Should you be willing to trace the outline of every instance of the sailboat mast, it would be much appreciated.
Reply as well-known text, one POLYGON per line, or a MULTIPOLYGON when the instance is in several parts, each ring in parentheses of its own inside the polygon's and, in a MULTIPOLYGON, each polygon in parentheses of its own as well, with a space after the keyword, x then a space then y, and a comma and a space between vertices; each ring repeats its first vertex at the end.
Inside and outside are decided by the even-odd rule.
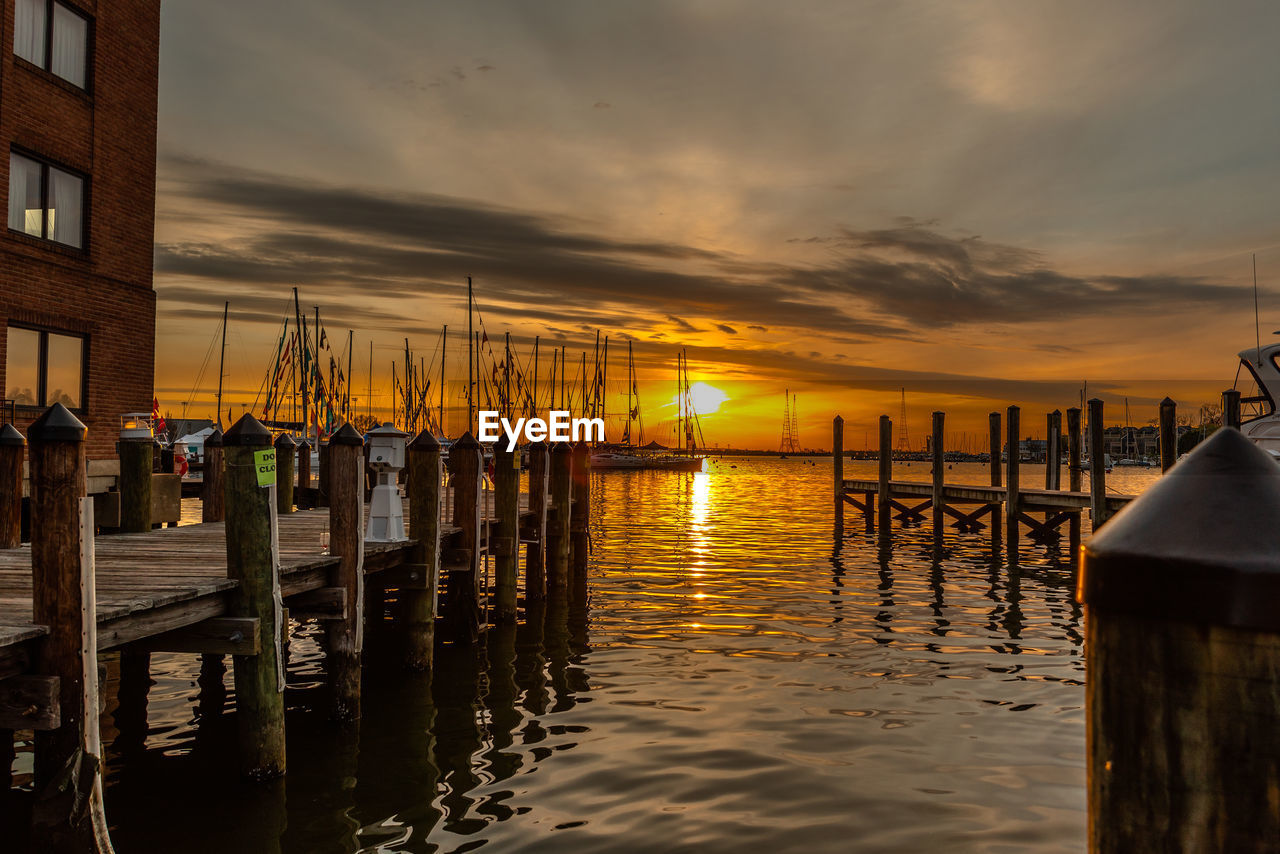
POLYGON ((447 324, 442 327, 441 350, 440 387, 440 409, 439 428, 442 435, 447 435, 445 427, 445 389, 446 383, 445 376, 445 359, 447 352, 447 324))
POLYGON ((530 417, 536 417, 538 401, 537 398, 538 393, 539 343, 540 336, 535 336, 535 341, 533 351, 532 399, 532 411, 529 413, 530 417))
POLYGON ((315 406, 314 418, 316 431, 316 447, 319 447, 320 433, 319 413, 320 407, 320 390, 322 379, 320 364, 321 336, 319 310, 318 305, 313 307, 315 315, 314 332, 315 338, 314 361, 314 380, 313 398, 315 406))
POLYGON ((566 347, 562 344, 560 352, 560 374, 561 410, 567 409, 566 402, 566 378, 567 374, 566 357, 566 347))
POLYGON ((349 329, 348 346, 348 369, 344 381, 344 407, 345 419, 349 421, 352 418, 350 389, 352 377, 353 341, 353 330, 349 329))
POLYGON ((404 348, 405 359, 405 384, 406 386, 404 398, 405 418, 405 431, 411 431, 411 397, 413 396, 414 384, 412 378, 412 363, 408 337, 404 338, 405 350, 404 348))
POLYGON ((372 386, 373 364, 373 351, 374 349, 372 337, 370 343, 369 373, 368 375, 367 416, 371 419, 372 407, 372 386))
POLYGON ((225 360, 225 349, 226 341, 227 321, 229 309, 229 301, 224 303, 224 315, 222 325, 221 348, 217 397, 217 423, 220 429, 222 424, 221 417, 221 408, 223 393, 223 379, 225 360))
POLYGON ((604 344, 600 377, 601 394, 600 413, 600 417, 603 421, 606 417, 607 385, 608 343, 607 335, 604 340, 604 344))
POLYGON ((475 418, 474 397, 475 378, 474 363, 472 307, 473 295, 472 278, 468 275, 467 280, 468 294, 467 298, 468 318, 468 390, 467 394, 468 408, 467 430, 469 430, 475 418))
POLYGON ((504 412, 507 417, 510 417, 513 411, 511 399, 510 371, 511 363, 510 334, 508 330, 505 334, 504 363, 504 412))

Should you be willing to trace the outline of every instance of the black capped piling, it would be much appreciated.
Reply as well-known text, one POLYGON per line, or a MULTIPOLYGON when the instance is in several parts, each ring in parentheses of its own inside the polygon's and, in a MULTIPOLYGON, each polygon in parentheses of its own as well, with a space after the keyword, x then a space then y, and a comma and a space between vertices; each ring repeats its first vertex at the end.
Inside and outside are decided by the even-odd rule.
POLYGON ((23 463, 26 441, 20 432, 10 423, 0 427, 0 549, 18 548, 21 544, 21 521, 23 482, 23 463))
POLYGON ((274 442, 277 472, 276 482, 277 513, 281 515, 286 515, 294 512, 294 475, 297 443, 286 433, 281 433, 274 442))
POLYGON ((361 692, 360 671, 363 646, 364 590, 364 439, 348 422, 331 436, 328 443, 328 474, 330 533, 330 553, 341 558, 331 571, 330 584, 344 591, 346 606, 342 619, 325 621, 328 645, 326 667, 331 694, 330 717, 344 723, 358 720, 361 716, 361 692))
POLYGON ((570 527, 572 484, 572 453, 567 443, 552 443, 549 453, 550 508, 547 526, 546 566, 546 590, 565 589, 568 583, 570 544, 570 527))
POLYGON ((224 434, 220 427, 215 427, 213 431, 204 441, 202 485, 202 522, 217 522, 225 520, 225 471, 224 434))
POLYGON ((430 670, 433 660, 434 626, 440 564, 440 522, 443 474, 441 445, 429 430, 424 430, 407 445, 409 512, 409 535, 416 541, 407 583, 401 590, 405 638, 404 663, 411 669, 421 671, 430 670))
POLYGON ((443 616, 453 635, 461 638, 477 636, 480 626, 483 578, 480 569, 483 460, 481 445, 468 431, 449 449, 450 467, 453 479, 454 511, 453 525, 461 529, 456 548, 450 556, 447 567, 447 611, 443 616))
POLYGON ((494 617, 498 623, 514 622, 517 611, 519 556, 519 470, 520 455, 517 450, 507 450, 506 439, 500 439, 494 450, 494 511, 497 517, 492 527, 490 548, 495 557, 495 570, 494 617))
POLYGON ((549 448, 546 442, 536 442, 529 445, 528 492, 528 510, 532 518, 530 525, 531 540, 526 553, 525 590, 526 601, 538 601, 545 598, 546 576, 547 513, 549 486, 549 448))

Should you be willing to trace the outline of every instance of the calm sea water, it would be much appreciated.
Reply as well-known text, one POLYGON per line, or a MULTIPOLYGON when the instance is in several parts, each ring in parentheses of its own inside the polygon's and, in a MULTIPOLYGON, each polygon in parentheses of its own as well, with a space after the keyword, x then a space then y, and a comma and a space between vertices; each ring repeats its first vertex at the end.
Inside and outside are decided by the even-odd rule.
MULTIPOLYGON (((519 627, 490 630, 478 646, 440 645, 434 678, 405 674, 395 666, 395 636, 374 631, 366 652, 365 717, 358 730, 340 730, 325 719, 323 660, 312 626, 294 626, 287 695, 289 776, 273 786, 243 785, 235 776, 233 706, 201 701, 199 664, 193 656, 153 655, 146 729, 135 706, 115 700, 118 668, 111 662, 104 740, 108 746, 107 808, 118 852, 422 852, 501 851, 618 852, 1082 851, 1085 847, 1083 625, 1068 547, 1023 544, 1016 570, 991 548, 988 535, 947 532, 936 542, 929 524, 894 528, 881 540, 850 510, 842 536, 833 535, 829 459, 715 459, 704 473, 616 472, 597 477, 588 599, 531 610, 519 627)), ((1141 492, 1156 472, 1117 469, 1110 484, 1119 492, 1141 492)), ((949 481, 987 483, 984 465, 954 464, 949 481)), ((895 478, 928 480, 928 464, 897 465, 895 478)), ((849 463, 845 475, 874 477, 874 463, 849 463)), ((1023 484, 1043 483, 1043 468, 1024 467, 1023 484)))

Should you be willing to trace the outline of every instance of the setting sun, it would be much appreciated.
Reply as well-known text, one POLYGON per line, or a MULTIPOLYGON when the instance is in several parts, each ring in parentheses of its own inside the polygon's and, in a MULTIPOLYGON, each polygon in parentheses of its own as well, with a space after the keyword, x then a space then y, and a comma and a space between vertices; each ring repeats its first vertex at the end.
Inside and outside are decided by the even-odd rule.
MULTIPOLYGON (((700 417, 715 413, 728 398, 724 392, 706 383, 699 381, 690 385, 689 394, 694 410, 700 417)), ((680 398, 677 394, 665 405, 669 407, 679 407, 680 398)))

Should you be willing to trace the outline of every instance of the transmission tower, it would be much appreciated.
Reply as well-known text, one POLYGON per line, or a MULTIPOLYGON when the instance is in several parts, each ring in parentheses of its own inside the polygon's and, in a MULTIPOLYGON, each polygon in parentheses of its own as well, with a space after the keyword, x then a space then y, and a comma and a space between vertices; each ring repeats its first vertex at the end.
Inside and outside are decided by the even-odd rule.
POLYGON ((910 452, 909 434, 907 422, 905 399, 905 388, 901 388, 900 426, 898 448, 899 451, 910 452))
POLYGON ((791 436, 793 448, 797 453, 801 450, 798 437, 798 408, 796 404, 796 396, 793 392, 791 403, 791 436))
POLYGON ((784 409, 782 431, 782 437, 780 447, 781 453, 798 453, 797 429, 794 408, 792 404, 794 397, 787 388, 784 393, 784 409))

